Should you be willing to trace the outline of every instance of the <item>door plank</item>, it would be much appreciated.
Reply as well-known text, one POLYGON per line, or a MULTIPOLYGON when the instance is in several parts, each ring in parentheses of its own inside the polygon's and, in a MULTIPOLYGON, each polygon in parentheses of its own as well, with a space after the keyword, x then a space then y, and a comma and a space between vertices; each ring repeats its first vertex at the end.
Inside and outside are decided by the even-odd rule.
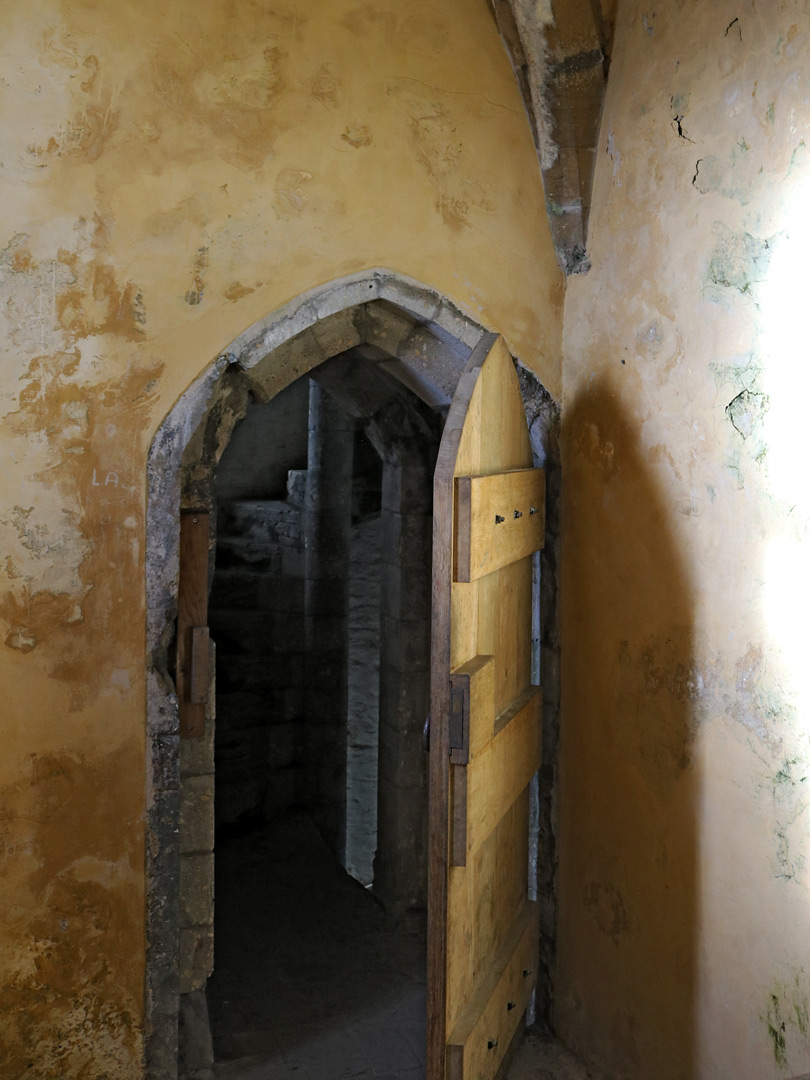
POLYGON ((466 827, 467 857, 489 836, 515 798, 515 791, 519 794, 525 790, 541 763, 541 699, 538 687, 520 710, 478 754, 472 757, 466 769, 467 779, 467 818, 466 827))
POLYGON ((493 831, 475 851, 470 860, 470 885, 474 915, 473 956, 473 985, 462 1000, 463 1005, 488 971, 503 945, 515 920, 523 909, 528 898, 528 855, 526 842, 529 819, 529 800, 527 791, 519 795, 493 831), (521 867, 521 862, 525 857, 526 865, 521 867))
POLYGON ((531 684, 531 644, 532 558, 528 557, 515 563, 510 564, 468 586, 454 586, 454 588, 478 588, 478 604, 477 653, 496 656, 495 681, 495 710, 497 716, 525 691, 531 684))
POLYGON ((485 722, 470 724, 469 755, 475 755, 491 736, 494 730, 495 710, 494 698, 495 676, 495 660, 491 655, 476 654, 471 659, 455 668, 451 673, 451 682, 453 686, 466 687, 469 700, 470 715, 484 718, 485 722), (488 732, 486 721, 487 716, 492 721, 488 732))
POLYGON ((533 553, 543 547, 544 525, 545 473, 540 469, 525 469, 485 476, 458 476, 457 481, 457 500, 455 546, 455 581, 469 582, 533 553))
POLYGON ((536 902, 527 901, 523 911, 510 930, 508 937, 486 976, 459 1019, 449 1038, 447 1059, 449 1080, 493 1080, 497 1073, 503 1054, 510 1044, 527 1008, 533 987, 538 945, 538 919, 536 902))

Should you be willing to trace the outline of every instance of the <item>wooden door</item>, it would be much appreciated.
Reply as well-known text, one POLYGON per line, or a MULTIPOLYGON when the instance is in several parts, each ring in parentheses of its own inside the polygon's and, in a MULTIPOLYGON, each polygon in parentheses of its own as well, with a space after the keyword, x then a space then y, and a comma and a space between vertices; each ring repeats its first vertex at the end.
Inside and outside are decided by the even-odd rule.
POLYGON ((435 473, 431 693, 428 943, 428 1080, 490 1080, 502 1073, 505 1056, 524 1027, 524 1015, 535 985, 538 956, 537 903, 529 899, 529 784, 541 761, 541 709, 539 689, 531 684, 532 554, 542 546, 545 490, 543 470, 535 470, 520 390, 512 359, 502 338, 488 333, 474 350, 461 377, 447 419, 435 473))

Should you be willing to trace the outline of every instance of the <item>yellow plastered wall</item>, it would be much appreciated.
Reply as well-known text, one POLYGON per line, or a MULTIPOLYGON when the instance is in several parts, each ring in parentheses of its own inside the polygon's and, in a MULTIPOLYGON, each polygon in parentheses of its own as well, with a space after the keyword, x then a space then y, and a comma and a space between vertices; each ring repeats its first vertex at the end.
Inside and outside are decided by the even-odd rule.
POLYGON ((555 1015, 559 1032, 569 1044, 622 1080, 756 1080, 803 1075, 810 1071, 810 844, 810 697, 808 690, 810 519, 805 413, 808 373, 806 322, 810 209, 810 21, 805 4, 671 1, 648 5, 621 2, 596 173, 589 243, 593 269, 568 283, 565 318, 563 418, 563 662, 560 785, 559 936, 555 1015))
POLYGON ((121 0, 11 0, 3 5, 0 77, 0 331, 4 355, 0 375, 0 669, 2 732, 0 763, 0 1075, 139 1077, 144 961, 144 522, 146 454, 153 434, 178 396, 238 333, 300 292, 367 267, 387 267, 439 291, 479 322, 504 334, 512 349, 558 396, 563 285, 550 242, 534 149, 516 85, 486 0, 266 2, 121 0))

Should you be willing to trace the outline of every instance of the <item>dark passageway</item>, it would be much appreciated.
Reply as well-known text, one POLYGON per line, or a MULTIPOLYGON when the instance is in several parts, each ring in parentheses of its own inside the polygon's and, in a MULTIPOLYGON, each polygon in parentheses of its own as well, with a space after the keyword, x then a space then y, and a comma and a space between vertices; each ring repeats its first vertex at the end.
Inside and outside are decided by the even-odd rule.
POLYGON ((362 359, 348 359, 322 368, 329 390, 315 379, 300 379, 267 404, 251 405, 222 457, 216 479, 216 559, 208 616, 217 654, 215 754, 216 758, 215 965, 207 990, 216 1076, 241 1078, 421 1077, 425 1075, 425 990, 424 831, 426 791, 421 729, 426 708, 429 645, 430 483, 439 425, 414 396, 385 375, 360 405, 352 395, 359 376, 369 380, 362 359), (379 807, 387 834, 378 832, 379 807))
POLYGON ((217 961, 208 994, 218 1080, 337 1080, 344 1077, 372 1080, 415 1080, 424 1076, 425 1016, 425 926, 423 913, 407 913, 397 918, 387 914, 375 898, 339 866, 306 815, 290 814, 278 819, 270 830, 229 839, 218 846, 216 919, 217 961))

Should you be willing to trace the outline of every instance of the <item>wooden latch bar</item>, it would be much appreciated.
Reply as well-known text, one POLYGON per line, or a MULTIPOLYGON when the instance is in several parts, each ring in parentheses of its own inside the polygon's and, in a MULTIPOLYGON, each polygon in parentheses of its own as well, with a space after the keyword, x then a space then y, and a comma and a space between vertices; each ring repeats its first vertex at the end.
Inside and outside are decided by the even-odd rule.
POLYGON ((468 766, 478 744, 491 734, 494 717, 494 661, 491 655, 477 655, 450 674, 450 812, 451 822, 450 863, 454 866, 465 866, 468 843, 467 829, 468 811, 467 787, 468 779, 468 766))

